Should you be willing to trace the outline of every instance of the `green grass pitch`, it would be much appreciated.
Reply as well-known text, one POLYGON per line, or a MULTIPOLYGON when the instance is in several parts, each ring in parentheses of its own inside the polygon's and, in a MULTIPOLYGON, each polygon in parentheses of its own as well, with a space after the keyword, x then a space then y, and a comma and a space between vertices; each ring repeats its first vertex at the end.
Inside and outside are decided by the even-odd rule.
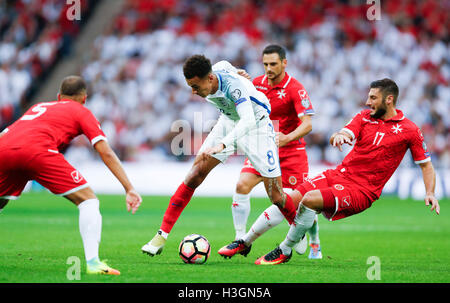
MULTIPOLYGON (((256 258, 271 250, 285 238, 288 227, 285 222, 271 230, 255 242, 248 257, 236 256, 231 259, 224 259, 217 254, 218 249, 233 240, 234 232, 231 214, 231 198, 216 198, 194 197, 183 213, 172 231, 162 255, 150 257, 141 253, 140 247, 152 238, 159 227, 169 198, 165 197, 146 196, 138 212, 134 216, 126 212, 124 196, 100 195, 103 223, 100 256, 122 272, 120 276, 92 276, 85 274, 85 265, 81 239, 78 229, 78 209, 63 198, 44 192, 23 194, 19 200, 10 202, 0 215, 0 282, 17 283, 115 282, 136 283, 338 283, 395 283, 412 282, 431 283, 450 282, 450 199, 440 200, 441 212, 439 216, 429 210, 422 201, 403 200, 393 197, 384 197, 363 213, 335 222, 329 222, 319 215, 321 245, 324 258, 320 260, 309 260, 306 255, 294 255, 289 263, 276 266, 254 266, 256 258), (178 255, 178 245, 183 237, 192 233, 202 234, 211 242, 212 250, 209 260, 203 265, 183 264, 178 255), (69 280, 66 273, 73 264, 66 264, 70 256, 81 258, 81 280, 69 280), (374 263, 366 264, 371 255, 379 258, 380 280, 369 280, 367 274, 374 263)), ((269 204, 267 199, 253 198, 248 227, 269 204)))

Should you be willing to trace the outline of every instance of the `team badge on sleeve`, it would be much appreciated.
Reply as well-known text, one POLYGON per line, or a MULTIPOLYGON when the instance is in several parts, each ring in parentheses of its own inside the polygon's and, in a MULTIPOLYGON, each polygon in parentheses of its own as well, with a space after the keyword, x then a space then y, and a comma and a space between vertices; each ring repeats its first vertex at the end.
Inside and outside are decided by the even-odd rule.
POLYGON ((420 139, 423 140, 424 140, 424 137, 420 129, 417 129, 419 136, 420 139))
POLYGON ((241 96, 241 91, 239 89, 235 89, 232 93, 231 91, 231 95, 230 93, 231 96, 234 100, 235 101, 239 100, 241 96))
POLYGON ((298 93, 300 97, 300 99, 303 99, 307 97, 307 93, 306 90, 302 89, 298 91, 298 93))
POLYGON ((305 108, 308 108, 310 105, 310 103, 308 95, 306 91, 307 90, 302 89, 298 91, 298 93, 300 97, 302 106, 305 108))
POLYGON ((302 100, 301 101, 301 102, 303 106, 303 107, 308 108, 310 105, 310 103, 308 99, 306 98, 302 100))

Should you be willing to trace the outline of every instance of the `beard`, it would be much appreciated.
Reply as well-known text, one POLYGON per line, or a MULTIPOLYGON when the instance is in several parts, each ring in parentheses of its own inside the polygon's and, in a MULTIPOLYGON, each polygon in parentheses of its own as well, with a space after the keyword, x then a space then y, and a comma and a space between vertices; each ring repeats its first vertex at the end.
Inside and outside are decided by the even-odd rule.
POLYGON ((275 73, 273 72, 267 75, 267 76, 269 79, 273 80, 277 78, 281 75, 281 71, 280 73, 275 73))
POLYGON ((371 114, 371 117, 375 119, 379 119, 380 118, 386 113, 387 109, 386 104, 384 99, 383 101, 379 108, 377 109, 376 109, 375 113, 371 114))

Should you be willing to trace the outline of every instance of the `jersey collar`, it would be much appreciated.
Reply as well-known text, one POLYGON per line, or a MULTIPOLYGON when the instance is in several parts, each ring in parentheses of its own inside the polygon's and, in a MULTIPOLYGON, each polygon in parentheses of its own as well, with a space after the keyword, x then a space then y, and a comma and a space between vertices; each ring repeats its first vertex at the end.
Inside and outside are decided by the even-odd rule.
POLYGON ((393 117, 389 119, 384 121, 385 122, 391 121, 395 122, 396 121, 400 121, 404 119, 405 117, 402 111, 398 109, 396 109, 397 114, 393 117))
POLYGON ((268 82, 267 74, 266 76, 265 74, 262 80, 263 84, 270 88, 281 88, 285 89, 291 80, 291 76, 286 72, 285 71, 285 75, 281 82, 274 86, 271 86, 268 82))
POLYGON ((214 74, 215 74, 218 80, 218 90, 223 91, 222 84, 223 83, 221 75, 219 73, 215 72, 214 74))
POLYGON ((284 89, 285 89, 290 82, 291 80, 291 76, 286 72, 285 71, 285 75, 282 81, 277 85, 274 87, 280 87, 284 89))

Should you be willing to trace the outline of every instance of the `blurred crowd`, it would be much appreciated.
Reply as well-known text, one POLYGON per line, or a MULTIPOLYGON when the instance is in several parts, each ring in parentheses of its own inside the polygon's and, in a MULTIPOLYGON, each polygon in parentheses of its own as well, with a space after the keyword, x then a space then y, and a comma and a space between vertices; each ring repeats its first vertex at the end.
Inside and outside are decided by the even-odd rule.
MULTIPOLYGON (((68 8, 66 1, 54 0, 6 0, 0 2, 0 129, 10 123, 22 113, 23 108, 27 107, 32 93, 33 94, 59 57, 69 54, 72 42, 78 33, 80 24, 76 21, 69 20, 66 15, 68 8)), ((93 6, 91 0, 82 0, 81 5, 81 13, 87 13, 93 6)))
MULTIPOLYGON (((260 54, 268 43, 278 43, 288 48, 287 72, 299 80, 307 89, 316 112, 313 121, 313 130, 306 138, 310 164, 334 164, 342 160, 344 154, 328 146, 328 137, 348 122, 353 115, 364 107, 370 81, 387 77, 396 81, 400 88, 398 106, 408 118, 421 127, 436 166, 450 168, 450 119, 444 117, 450 116, 450 22, 448 16, 450 4, 449 0, 433 1, 382 1, 380 20, 370 21, 367 17, 368 4, 364 1, 336 0, 280 0, 276 1, 258 0, 239 1, 233 0, 126 0, 123 8, 103 34, 96 39, 79 72, 90 84, 88 106, 99 119, 110 143, 124 161, 191 160, 218 116, 217 110, 198 96, 193 96, 183 77, 182 64, 187 57, 196 53, 204 54, 214 62, 226 59, 236 66, 243 68, 254 78, 264 73, 260 54), (179 140, 181 135, 189 140, 179 140)), ((94 156, 85 140, 79 138, 67 151, 66 156, 73 161, 81 161, 94 156)), ((412 165, 410 154, 402 165, 412 165)))

